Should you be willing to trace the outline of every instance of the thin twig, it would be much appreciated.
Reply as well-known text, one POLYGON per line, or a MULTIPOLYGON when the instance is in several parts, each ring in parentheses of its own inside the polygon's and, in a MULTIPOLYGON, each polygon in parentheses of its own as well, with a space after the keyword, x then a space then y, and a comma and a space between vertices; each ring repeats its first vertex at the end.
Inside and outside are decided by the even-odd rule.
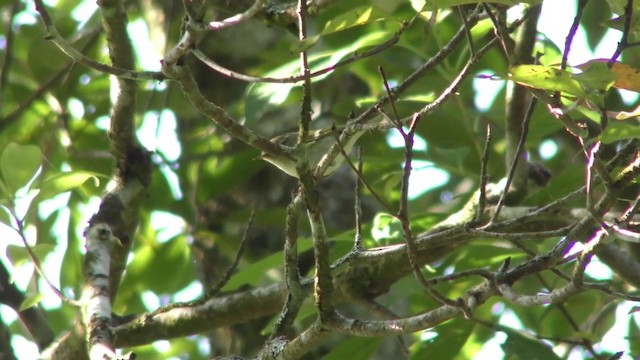
MULTIPOLYGON (((382 207, 391 213, 392 208, 384 199, 369 183, 363 176, 361 170, 358 170, 349 157, 344 148, 341 138, 335 130, 335 124, 333 133, 336 140, 336 145, 339 150, 341 155, 344 157, 345 161, 351 168, 358 178, 359 182, 361 182, 382 207)), ((346 127, 344 131, 346 131, 346 127)))
MULTIPOLYGON (((378 65, 378 71, 381 76, 383 80, 383 84, 388 97, 392 100, 389 102, 393 112, 393 117, 390 117, 395 127, 402 133, 403 137, 405 137, 402 127, 402 125, 399 120, 400 118, 395 104, 395 100, 393 96, 392 90, 391 90, 383 67, 378 65)), ((418 119, 414 117, 412 121, 415 124, 418 119)))
POLYGON ((489 223, 495 222, 498 217, 507 195, 509 191, 512 180, 513 180, 520 156, 523 152, 528 134, 530 121, 538 98, 532 97, 529 104, 525 117, 522 122, 522 129, 520 139, 513 159, 510 167, 505 186, 502 192, 494 213, 489 223))
POLYGON ((13 207, 8 207, 10 214, 17 226, 16 232, 18 233, 26 251, 29 258, 33 264, 34 268, 38 274, 45 282, 50 289, 65 303, 77 307, 81 305, 78 301, 67 298, 48 278, 45 274, 43 270, 40 262, 37 256, 33 251, 27 240, 26 236, 25 231, 23 220, 18 218, 13 207))
POLYGON ((207 24, 204 29, 213 30, 219 30, 231 26, 236 25, 246 20, 251 18, 257 14, 263 7, 265 0, 256 0, 254 4, 248 9, 245 12, 232 16, 221 21, 213 21, 207 24))
POLYGON ((470 52, 472 56, 475 56, 475 48, 472 35, 471 32, 471 27, 468 22, 463 10, 463 6, 457 6, 457 9, 462 21, 463 21, 463 24, 465 31, 470 52))
POLYGON ((629 47, 637 45, 639 43, 630 44, 628 41, 628 37, 630 33, 631 24, 633 13, 633 0, 627 0, 627 3, 625 7, 624 16, 625 17, 621 40, 618 43, 618 45, 614 53, 608 62, 608 66, 612 67, 624 50, 629 47))
POLYGON ((633 204, 627 208, 624 213, 619 219, 617 222, 619 224, 626 224, 630 222, 633 218, 640 208, 640 193, 639 193, 636 198, 633 204))
MULTIPOLYGON (((423 64, 394 88, 394 94, 397 95, 402 93, 424 76, 444 61, 448 55, 452 53, 457 45, 465 38, 465 30, 462 26, 448 43, 443 46, 435 55, 431 57, 423 64)), ((376 103, 354 119, 353 123, 363 125, 374 117, 378 109, 387 103, 391 98, 386 92, 376 103)), ((479 12, 475 12, 468 20, 469 26, 475 25, 480 17, 479 12)))
POLYGON ((353 250, 357 253, 363 249, 362 240, 362 212, 361 187, 362 183, 361 179, 363 172, 363 152, 362 147, 359 146, 357 151, 358 155, 358 163, 357 170, 358 178, 356 181, 354 189, 354 194, 355 198, 354 203, 354 209, 355 227, 356 231, 353 250))
POLYGON ((506 15, 504 11, 500 10, 497 18, 490 7, 488 3, 482 3, 486 13, 491 21, 494 27, 496 38, 499 39, 503 49, 503 51, 510 65, 515 65, 518 61, 515 56, 515 52, 514 50, 515 44, 513 40, 510 36, 505 23, 506 19, 506 15))
POLYGON ((486 188, 488 181, 488 165, 489 161, 492 138, 491 133, 491 128, 490 124, 487 124, 485 140, 485 145, 481 162, 480 189, 479 188, 478 210, 474 220, 475 224, 479 224, 485 209, 486 203, 486 188))
POLYGON ((571 49, 571 45, 579 27, 582 16, 588 0, 578 0, 577 7, 577 12, 566 38, 564 47, 560 69, 563 70, 567 69, 568 56, 571 49))
POLYGON ((249 233, 253 225, 255 217, 255 210, 252 210, 250 216, 248 220, 239 246, 234 259, 231 265, 227 269, 223 275, 215 285, 208 291, 207 290, 206 298, 211 298, 218 294, 221 289, 226 285, 236 270, 237 267, 246 247, 249 237, 249 233))

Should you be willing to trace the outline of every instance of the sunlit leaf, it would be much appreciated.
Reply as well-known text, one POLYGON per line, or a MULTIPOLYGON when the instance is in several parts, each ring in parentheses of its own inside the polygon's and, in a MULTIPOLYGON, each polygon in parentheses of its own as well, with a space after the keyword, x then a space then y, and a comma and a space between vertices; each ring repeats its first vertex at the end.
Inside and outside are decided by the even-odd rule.
POLYGON ((310 37, 309 37, 301 41, 295 43, 290 47, 290 51, 293 53, 299 53, 307 50, 311 48, 315 45, 317 44, 321 37, 318 35, 310 37))
POLYGON ((629 327, 628 334, 628 342, 630 346, 630 350, 631 354, 635 356, 640 355, 640 327, 636 321, 633 316, 630 316, 628 322, 629 327))
POLYGON ((510 79, 524 85, 548 91, 556 91, 565 92, 586 99, 587 95, 581 86, 579 82, 574 79, 571 73, 550 66, 538 65, 517 65, 509 69, 510 79))
POLYGON ((337 16, 327 22, 321 32, 321 34, 328 34, 346 29, 352 27, 368 23, 374 21, 379 21, 384 19, 387 15, 381 10, 372 6, 360 6, 337 16))
MULTIPOLYGON (((625 25, 625 16, 621 16, 608 20, 604 20, 603 25, 623 32, 625 25)), ((629 30, 633 33, 637 33, 640 29, 640 14, 634 12, 631 17, 631 21, 629 25, 629 30)))
MULTIPOLYGON (((258 83, 251 86, 248 91, 244 104, 246 117, 249 124, 259 120, 268 110, 284 103, 287 99, 292 89, 300 85, 295 83, 258 83)), ((374 31, 366 34, 356 41, 342 48, 331 51, 327 51, 309 56, 309 66, 312 73, 321 70, 329 68, 344 58, 352 54, 362 48, 372 46, 380 43, 393 33, 390 31, 374 31)), ((265 74, 264 76, 273 77, 288 77, 300 75, 299 65, 299 61, 295 59, 265 74)), ((326 78, 331 72, 311 78, 313 82, 318 82, 326 78)))
POLYGON ((504 327, 500 327, 500 330, 507 334, 507 338, 501 346, 507 357, 515 356, 521 360, 538 360, 542 359, 549 360, 561 360, 553 351, 550 346, 532 336, 522 332, 504 327))
MULTIPOLYGON (((251 264, 241 270, 232 277, 228 283, 224 286, 223 291, 232 291, 244 285, 255 285, 264 280, 264 277, 270 269, 281 268, 282 264, 283 255, 282 251, 280 251, 251 264)), ((301 252, 311 248, 312 244, 310 240, 302 241, 299 238, 298 243, 298 250, 301 252)))
POLYGON ((377 242, 388 244, 390 242, 402 239, 402 225, 400 221, 394 216, 390 214, 384 213, 378 213, 375 217, 373 221, 372 236, 377 242))
POLYGON ((48 198, 53 196, 73 189, 80 186, 92 178, 94 186, 99 186, 99 178, 103 175, 95 173, 83 171, 73 171, 71 172, 59 173, 44 180, 40 186, 41 193, 38 195, 42 198, 48 198))
POLYGON ((601 135, 600 138, 601 141, 606 144, 615 142, 620 140, 636 138, 640 138, 640 127, 629 124, 616 122, 611 122, 606 128, 601 135))
MULTIPOLYGON (((435 93, 431 92, 430 93, 419 95, 412 95, 400 97, 395 103, 408 102, 427 103, 432 102, 435 98, 435 93)), ((356 101, 356 105, 361 106, 369 106, 375 104, 380 100, 376 97, 367 97, 365 98, 361 98, 356 101)))
POLYGON ((615 61, 610 69, 608 65, 609 59, 594 59, 577 66, 576 67, 582 70, 582 74, 576 75, 576 79, 590 88, 597 89, 607 90, 610 85, 616 88, 623 89, 636 92, 640 92, 640 70, 637 69, 627 64, 615 61), (587 75, 587 81, 584 81, 584 75, 587 75))
POLYGON ((36 294, 30 296, 24 299, 22 303, 21 303, 19 307, 19 311, 23 311, 37 305, 44 297, 44 295, 40 293, 36 293, 36 294))
POLYGON ((33 178, 40 166, 42 157, 40 149, 34 145, 22 145, 14 143, 9 143, 0 156, 0 168, 2 171, 3 178, 9 192, 13 193, 24 186, 33 178))
POLYGON ((13 217, 11 215, 9 210, 4 206, 0 206, 0 222, 10 227, 12 227, 14 223, 13 217))
MULTIPOLYGON (((439 8, 446 8, 470 4, 476 4, 482 2, 478 0, 426 0, 426 9, 431 10, 439 8)), ((535 4, 540 3, 542 0, 498 0, 493 2, 511 6, 522 3, 535 4)))
MULTIPOLYGON (((28 252, 24 246, 8 245, 7 248, 7 255, 11 262, 13 266, 18 266, 25 262, 31 261, 28 252)), ((29 247, 39 261, 42 262, 47 255, 55 249, 55 245, 51 244, 40 244, 29 247)))
POLYGON ((431 331, 436 334, 435 337, 416 343, 416 350, 412 350, 412 355, 411 359, 435 359, 444 360, 461 358, 460 350, 462 350, 465 343, 466 343, 474 328, 473 322, 466 321, 459 319, 454 319, 443 324, 431 331))
POLYGON ((627 6, 628 2, 627 0, 607 0, 607 4, 608 3, 610 8, 613 13, 620 15, 624 14, 625 8, 627 6))
POLYGON ((590 62, 578 67, 582 70, 582 73, 573 76, 584 88, 589 89, 607 91, 616 81, 616 77, 612 71, 607 65, 606 63, 600 62, 590 62))
POLYGON ((160 244, 146 244, 138 249, 134 255, 134 259, 128 267, 127 271, 130 278, 126 280, 129 286, 134 285, 129 281, 136 281, 141 279, 145 279, 145 285, 147 289, 160 293, 165 293, 174 291, 187 284, 180 284, 192 271, 190 254, 184 237, 180 236, 160 244), (175 269, 184 269, 180 271, 175 271, 175 269))
MULTIPOLYGON (((608 6, 602 0, 597 2, 592 2, 587 6, 584 7, 581 25, 584 30, 588 44, 592 50, 594 49, 600 44, 608 30, 608 28, 600 24, 604 21, 610 19, 612 14, 608 6)), ((551 64, 547 62, 543 62, 541 63, 551 64)), ((559 62, 553 62, 558 64, 559 62)))
POLYGON ((208 174, 203 176, 210 185, 207 191, 207 195, 212 196, 219 196, 245 183, 251 176, 259 171, 264 165, 264 161, 257 158, 259 154, 257 151, 250 149, 249 150, 236 153, 219 161, 211 161, 205 163, 208 170, 208 174), (237 169, 242 169, 241 173, 237 169))
POLYGON ((341 360, 345 359, 354 360, 366 360, 370 359, 372 354, 379 346, 381 342, 381 338, 371 337, 352 337, 342 342, 337 346, 328 354, 322 357, 325 360, 341 360))
MULTIPOLYGON (((62 260, 63 268, 60 272, 60 280, 61 288, 69 288, 75 291, 79 295, 82 287, 83 279, 83 254, 78 251, 80 244, 83 240, 76 236, 75 229, 78 227, 81 215, 76 207, 72 207, 67 232, 67 245, 62 260)), ((76 204, 79 196, 72 194, 69 201, 70 204, 76 204)))
POLYGON ((629 119, 635 117, 640 116, 640 106, 636 107, 636 108, 629 112, 625 111, 608 111, 607 114, 610 119, 623 120, 629 119))

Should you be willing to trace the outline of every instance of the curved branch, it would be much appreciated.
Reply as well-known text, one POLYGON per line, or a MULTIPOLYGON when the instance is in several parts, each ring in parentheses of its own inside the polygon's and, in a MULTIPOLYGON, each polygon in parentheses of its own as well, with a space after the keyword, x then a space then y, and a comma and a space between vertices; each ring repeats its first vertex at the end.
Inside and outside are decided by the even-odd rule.
MULTIPOLYGON (((226 68, 218 64, 206 56, 203 52, 198 49, 193 49, 192 52, 198 59, 213 70, 221 74, 230 78, 248 82, 281 83, 296 83, 304 80, 305 76, 301 75, 282 78, 266 77, 256 77, 236 72, 226 68)), ((399 40, 401 36, 417 17, 414 17, 412 20, 402 23, 401 28, 396 32, 392 38, 377 46, 361 53, 355 54, 323 69, 312 72, 307 76, 310 78, 318 77, 333 71, 338 68, 360 60, 380 53, 396 44, 399 40)))
MULTIPOLYGON (((207 300, 204 304, 174 304, 143 315, 134 321, 115 328, 116 346, 122 347, 146 344, 161 338, 171 338, 189 335, 269 315, 278 314, 287 298, 287 284, 281 283, 207 300)), ((344 265, 333 269, 333 303, 338 304, 354 298, 373 298, 387 292, 392 284, 413 271, 406 258, 406 245, 400 244, 378 249, 364 250, 349 258, 344 265)), ((463 224, 444 230, 435 230, 416 235, 417 259, 421 265, 441 258, 474 238, 463 224)), ((548 224, 559 228, 570 225, 576 218, 559 217, 558 222, 548 224)), ((306 279, 301 282, 301 288, 308 297, 311 292, 313 279, 306 279)), ((442 311, 453 316, 459 313, 460 307, 452 307, 442 311)), ((517 279, 533 272, 526 271, 513 275, 510 280, 517 279)), ((539 213, 540 225, 547 223, 547 214, 539 213)), ((492 289, 477 298, 479 304, 483 302, 484 296, 494 294, 492 289)), ((309 329, 304 334, 312 339, 319 335, 309 329)), ((534 266, 540 259, 533 259, 522 266, 534 266)), ((527 229, 535 223, 532 218, 520 230, 527 229)), ((537 270, 551 268, 555 263, 548 262, 537 270)), ((430 321, 426 317, 413 319, 417 321, 430 321)), ((510 225, 510 229, 517 231, 515 226, 510 225)), ((472 293, 467 300, 477 296, 472 293)))
POLYGON ((225 28, 231 26, 236 25, 241 22, 246 20, 254 16, 262 9, 264 4, 264 0, 256 0, 254 4, 248 9, 245 12, 234 15, 221 21, 214 21, 210 22, 203 27, 202 30, 217 30, 225 28))
POLYGON ((100 72, 116 76, 120 78, 134 80, 154 80, 161 81, 165 79, 161 72, 141 71, 130 70, 126 68, 115 66, 111 66, 97 62, 81 53, 74 48, 59 34, 50 17, 42 0, 34 0, 38 12, 45 26, 47 33, 45 39, 51 41, 63 52, 75 61, 100 72))
MULTIPOLYGON (((282 147, 255 133, 250 129, 242 125, 230 116, 219 106, 209 101, 202 95, 192 74, 186 66, 178 65, 175 62, 163 61, 163 71, 167 77, 176 81, 180 84, 185 95, 194 107, 204 115, 228 131, 235 137, 255 148, 270 154, 281 156, 289 156, 282 147)), ((170 56, 171 60, 179 58, 180 51, 176 50, 177 51, 170 56)))

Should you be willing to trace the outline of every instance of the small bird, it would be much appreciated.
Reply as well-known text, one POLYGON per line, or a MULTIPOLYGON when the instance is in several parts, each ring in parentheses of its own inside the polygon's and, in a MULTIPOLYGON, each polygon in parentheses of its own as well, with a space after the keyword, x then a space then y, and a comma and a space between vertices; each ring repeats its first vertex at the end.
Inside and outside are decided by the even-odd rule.
MULTIPOLYGON (((310 168, 314 169, 323 157, 337 141, 335 135, 340 133, 344 128, 338 129, 324 128, 326 129, 311 130, 305 143, 307 156, 310 168)), ((294 153, 294 148, 298 133, 296 132, 290 132, 272 138, 271 141, 280 145, 285 151, 287 156, 276 156, 264 152, 258 157, 274 165, 284 172, 293 177, 299 178, 296 168, 296 161, 294 153)), ((349 153, 358 139, 364 134, 364 131, 357 131, 350 136, 346 143, 342 144, 345 154, 349 153)), ((345 159, 343 155, 339 154, 335 158, 330 166, 328 167, 323 176, 328 176, 337 170, 343 163, 345 159)))

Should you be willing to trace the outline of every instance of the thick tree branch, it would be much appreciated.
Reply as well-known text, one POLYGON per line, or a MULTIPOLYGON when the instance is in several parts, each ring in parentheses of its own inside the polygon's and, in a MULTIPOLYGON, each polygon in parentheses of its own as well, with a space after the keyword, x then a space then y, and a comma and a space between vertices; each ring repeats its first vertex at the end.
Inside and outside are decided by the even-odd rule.
POLYGON ((89 357, 93 360, 116 357, 111 330, 111 306, 109 286, 109 276, 111 253, 115 240, 111 231, 108 226, 98 223, 91 227, 86 234, 86 238, 85 277, 85 283, 82 295, 82 320, 86 327, 89 357))
MULTIPOLYGON (((208 300, 205 304, 194 306, 188 304, 171 306, 142 316, 130 323, 119 326, 115 330, 117 347, 121 347, 145 344, 159 339, 184 336, 269 315, 277 314, 282 307, 287 297, 287 287, 282 283, 208 300)), ((364 297, 373 298, 387 292, 393 283, 411 273, 412 269, 407 260, 405 244, 398 244, 379 249, 363 250, 346 261, 341 267, 334 269, 333 284, 334 289, 333 302, 337 304, 345 301, 364 297)), ((438 259, 474 239, 477 235, 462 226, 449 226, 447 230, 442 228, 416 235, 417 258, 420 264, 425 264, 438 259)), ((537 212, 537 218, 528 217, 518 221, 519 227, 505 220, 504 225, 497 223, 492 227, 492 231, 530 231, 532 228, 554 230, 562 229, 585 217, 583 212, 572 215, 572 211, 563 211, 562 215, 537 212), (554 217, 554 222, 548 221, 554 217)), ((503 275, 504 278, 514 281, 524 276, 553 267, 555 262, 540 262, 543 257, 526 262, 503 275)), ((312 287, 312 279, 307 279, 302 281, 302 288, 309 297, 312 287)), ((519 215, 537 210, 521 208, 519 215)), ((508 211, 504 211, 503 216, 512 214, 508 211)), ((488 213, 483 218, 487 218, 492 215, 488 213)), ((460 308, 455 309, 457 315, 460 308)))

